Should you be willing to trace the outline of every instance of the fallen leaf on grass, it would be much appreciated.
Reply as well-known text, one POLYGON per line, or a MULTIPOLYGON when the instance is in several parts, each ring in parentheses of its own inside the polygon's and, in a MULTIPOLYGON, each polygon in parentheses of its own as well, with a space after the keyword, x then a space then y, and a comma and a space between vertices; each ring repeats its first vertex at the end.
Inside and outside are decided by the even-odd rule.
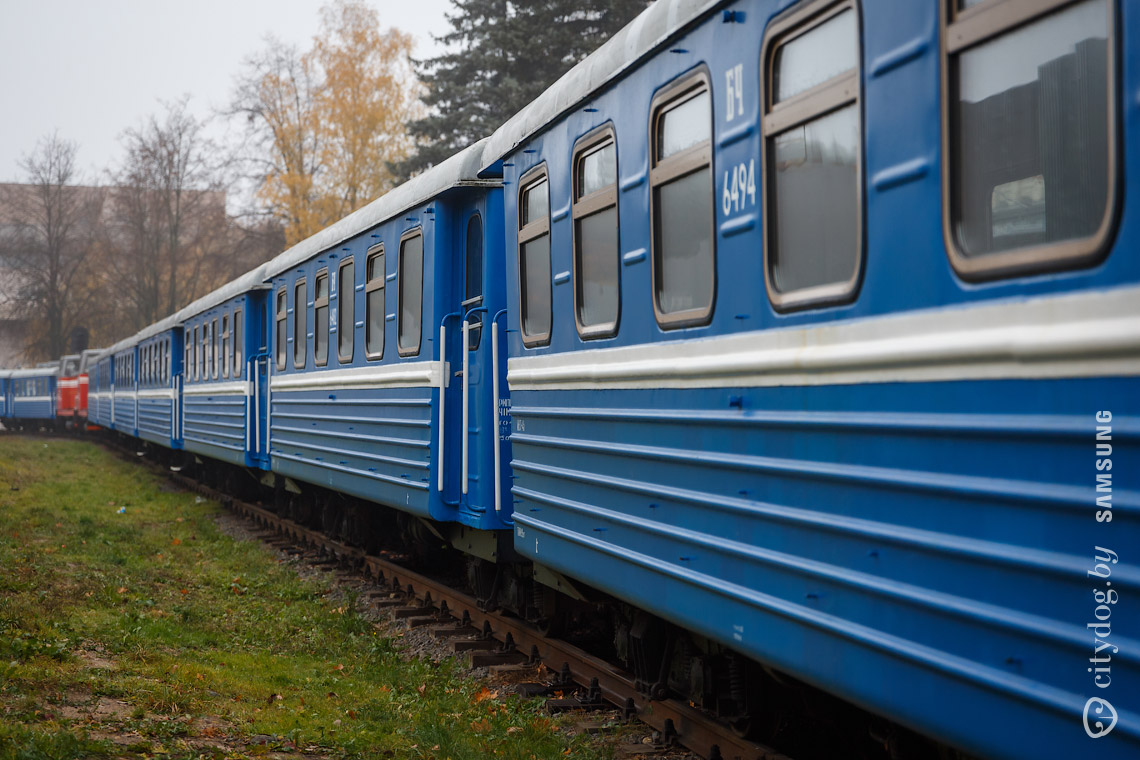
POLYGON ((426 684, 422 684, 416 688, 417 692, 422 696, 425 695, 427 687, 426 684))
POLYGON ((507 728, 506 733, 509 734, 520 732, 523 730, 521 727, 516 726, 512 726, 507 728))
POLYGON ((176 546, 181 545, 182 542, 181 539, 176 537, 172 539, 171 544, 171 545, 176 546))
POLYGON ((499 692, 495 691, 492 691, 485 687, 483 687, 475 696, 474 702, 480 702, 489 699, 497 698, 499 692))
POLYGON ((117 593, 121 595, 122 594, 124 594, 129 590, 125 587, 120 587, 117 589, 117 593))

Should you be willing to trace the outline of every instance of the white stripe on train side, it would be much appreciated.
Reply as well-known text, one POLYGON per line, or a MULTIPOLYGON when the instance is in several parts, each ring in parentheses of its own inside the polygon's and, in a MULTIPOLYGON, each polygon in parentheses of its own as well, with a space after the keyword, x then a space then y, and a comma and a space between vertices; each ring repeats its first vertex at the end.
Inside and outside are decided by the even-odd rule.
POLYGON ((174 400, 176 393, 174 389, 166 388, 164 389, 146 389, 137 391, 137 397, 140 399, 164 399, 174 400))
POLYGON ((687 388, 797 386, 983 379, 1131 376, 1140 374, 1140 288, 1129 287, 1016 301, 927 310, 800 328, 781 328, 727 336, 513 358, 507 364, 510 390, 687 388))
POLYGON ((272 392, 291 391, 370 389, 424 387, 440 387, 445 374, 441 362, 432 360, 373 367, 364 367, 338 370, 314 371, 291 375, 275 375, 270 379, 272 392))
POLYGON ((250 382, 235 382, 192 384, 184 385, 182 392, 184 396, 195 396, 248 395, 250 391, 250 382))

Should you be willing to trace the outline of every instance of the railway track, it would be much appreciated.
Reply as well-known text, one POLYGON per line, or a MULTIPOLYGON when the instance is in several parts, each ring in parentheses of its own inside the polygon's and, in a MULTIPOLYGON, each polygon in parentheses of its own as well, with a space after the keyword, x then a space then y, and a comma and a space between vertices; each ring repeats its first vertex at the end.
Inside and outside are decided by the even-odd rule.
POLYGON ((524 621, 495 611, 482 609, 475 598, 440 581, 411 570, 390 558, 372 555, 250 503, 242 501, 181 474, 161 468, 167 476, 182 487, 212 499, 290 545, 320 553, 330 561, 365 575, 388 591, 382 603, 393 608, 394 617, 407 619, 410 625, 434 625, 442 635, 448 635, 442 628, 452 625, 457 647, 480 651, 474 660, 480 664, 515 663, 544 666, 555 678, 548 683, 521 685, 529 696, 549 696, 551 710, 615 706, 629 719, 636 719, 657 730, 663 744, 681 746, 708 760, 790 760, 784 754, 747 740, 683 701, 669 698, 655 699, 645 693, 629 674, 567 642, 547 636, 524 621))

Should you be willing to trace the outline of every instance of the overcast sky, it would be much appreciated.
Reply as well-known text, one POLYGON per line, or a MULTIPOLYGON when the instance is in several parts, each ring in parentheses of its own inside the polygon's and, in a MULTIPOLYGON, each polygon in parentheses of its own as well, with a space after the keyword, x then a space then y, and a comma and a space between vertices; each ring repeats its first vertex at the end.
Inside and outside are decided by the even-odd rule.
MULTIPOLYGON (((172 101, 189 94, 192 111, 201 118, 229 102, 233 81, 246 57, 260 49, 268 33, 307 49, 318 28, 321 0, 0 0, 0 181, 22 180, 18 162, 22 154, 31 152, 39 138, 57 130, 62 138, 79 142, 79 165, 88 180, 102 181, 101 173, 119 160, 119 134, 161 109, 160 101, 172 101)), ((451 8, 449 0, 370 0, 384 27, 395 26, 417 38, 416 57, 426 57, 440 52, 430 35, 447 29, 444 13, 451 8)))

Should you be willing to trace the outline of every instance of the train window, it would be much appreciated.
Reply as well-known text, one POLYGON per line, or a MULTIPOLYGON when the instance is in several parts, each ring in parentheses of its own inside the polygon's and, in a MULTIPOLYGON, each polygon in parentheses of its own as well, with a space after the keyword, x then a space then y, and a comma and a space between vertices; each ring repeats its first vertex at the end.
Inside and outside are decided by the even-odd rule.
POLYGON ((655 313, 659 324, 668 328, 705 324, 711 319, 715 294, 716 261, 714 232, 711 95, 707 73, 702 70, 686 76, 654 97, 652 108, 651 138, 653 162, 650 172, 652 233, 651 239, 655 313))
POLYGON ((327 366, 329 335, 329 322, 328 315, 329 293, 328 270, 324 269, 317 273, 314 284, 314 366, 327 366))
POLYGON ((276 315, 276 366, 278 370, 286 370, 287 310, 286 288, 282 288, 277 292, 276 315))
POLYGON ((199 326, 195 325, 193 334, 194 338, 193 343, 194 348, 192 360, 193 366, 193 377, 196 382, 200 377, 200 357, 201 345, 199 341, 199 326))
POLYGON ((584 137, 575 147, 573 178, 573 209, 575 312, 579 334, 584 338, 608 337, 616 334, 619 314, 619 270, 616 145, 612 128, 607 127, 584 137))
POLYGON ((184 361, 183 374, 188 380, 192 373, 192 359, 193 345, 191 329, 187 327, 184 332, 184 361))
POLYGON ((522 177, 519 199, 519 264, 522 337, 525 346, 535 346, 549 344, 552 325, 552 314, 549 187, 545 165, 540 165, 522 177))
POLYGON ((945 31, 946 123, 944 130, 944 227, 948 252, 955 269, 966 278, 1000 277, 1094 263, 1105 253, 1116 202, 1116 150, 1114 4, 1106 0, 1053 0, 1031 3, 991 0, 983 5, 964 1, 948 8, 945 31))
MULTIPOLYGON (((481 306, 483 289, 483 241, 481 216, 477 213, 471 216, 468 222, 466 236, 465 296, 463 306, 465 312, 481 306)), ((466 317, 469 323, 469 350, 476 350, 480 342, 482 319, 482 312, 473 312, 466 317)))
POLYGON ((234 310, 232 323, 233 339, 232 370, 232 377, 236 379, 241 377, 243 373, 244 358, 243 353, 244 335, 242 331, 242 310, 239 308, 234 310))
POLYGON ((417 230, 410 233, 406 233, 400 244, 398 267, 399 292, 398 290, 399 308, 397 327, 397 345, 400 356, 418 355, 421 339, 422 326, 423 238, 421 231, 417 230))
POLYGON ((338 284, 337 309, 338 360, 342 363, 349 363, 353 360, 355 327, 355 282, 354 261, 351 257, 341 263, 339 270, 338 284))
POLYGON ((228 314, 223 314, 221 321, 221 351, 220 360, 222 377, 229 378, 230 357, 231 353, 230 344, 231 340, 230 319, 228 314))
POLYGON ((216 317, 211 324, 211 333, 210 350, 212 353, 212 378, 218 379, 220 372, 221 356, 220 358, 219 343, 220 340, 218 319, 216 317))
POLYGON ((305 367, 307 348, 307 289, 305 279, 301 278, 294 284, 294 299, 293 366, 300 369, 305 367))
POLYGON ((371 360, 383 357, 385 329, 385 267, 384 246, 380 244, 369 251, 366 263, 366 283, 365 287, 366 299, 366 357, 371 360))
POLYGON ((861 126, 859 103, 859 34, 857 12, 850 1, 816 0, 800 4, 770 26, 763 48, 764 113, 762 162, 765 276, 769 298, 777 308, 804 308, 851 300, 857 288, 862 253, 861 126))

